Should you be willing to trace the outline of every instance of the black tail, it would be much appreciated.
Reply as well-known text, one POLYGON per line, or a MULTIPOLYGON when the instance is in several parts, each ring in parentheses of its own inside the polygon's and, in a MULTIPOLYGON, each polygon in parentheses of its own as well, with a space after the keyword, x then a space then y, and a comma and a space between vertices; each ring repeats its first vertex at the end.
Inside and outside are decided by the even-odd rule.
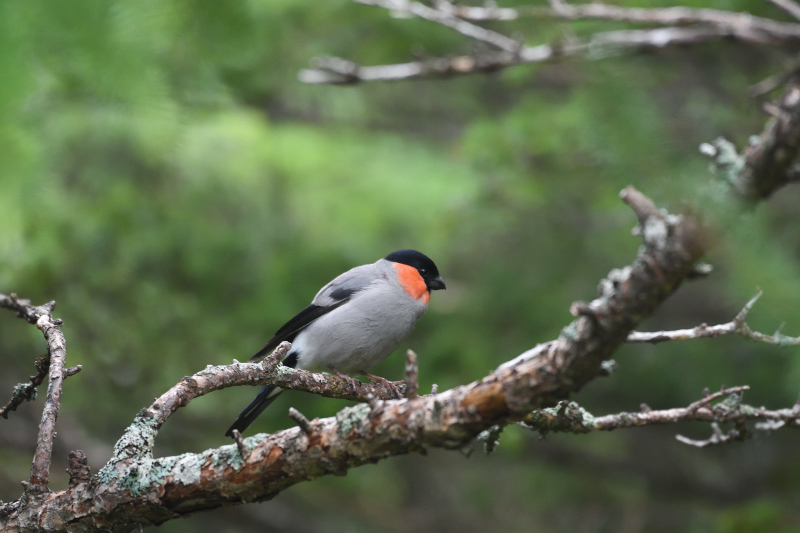
MULTIPOLYGON (((265 385, 256 397, 240 414, 225 434, 225 436, 232 436, 233 430, 237 430, 241 433, 252 424, 255 420, 283 391, 275 386, 269 385, 265 385)), ((283 360, 283 365, 292 368, 296 367, 298 356, 298 352, 292 352, 283 360)))
POLYGON ((273 394, 276 387, 269 385, 265 385, 255 399, 242 411, 238 417, 225 434, 225 436, 231 436, 234 429, 238 430, 241 433, 254 422, 257 417, 281 394, 281 390, 273 394))

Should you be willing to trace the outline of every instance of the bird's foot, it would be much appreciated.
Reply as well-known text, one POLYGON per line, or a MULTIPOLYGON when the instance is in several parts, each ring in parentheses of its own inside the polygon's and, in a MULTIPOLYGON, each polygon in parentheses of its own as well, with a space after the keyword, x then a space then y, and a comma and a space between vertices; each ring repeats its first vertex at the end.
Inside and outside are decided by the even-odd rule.
POLYGON ((337 369, 332 366, 327 367, 330 369, 332 373, 341 379, 347 382, 353 383, 354 382, 360 386, 361 382, 355 378, 352 377, 341 373, 337 369))
POLYGON ((360 375, 367 377, 382 384, 391 390, 398 399, 402 398, 403 395, 398 388, 397 385, 404 384, 404 381, 400 381, 394 382, 382 377, 368 373, 364 371, 359 371, 360 375))

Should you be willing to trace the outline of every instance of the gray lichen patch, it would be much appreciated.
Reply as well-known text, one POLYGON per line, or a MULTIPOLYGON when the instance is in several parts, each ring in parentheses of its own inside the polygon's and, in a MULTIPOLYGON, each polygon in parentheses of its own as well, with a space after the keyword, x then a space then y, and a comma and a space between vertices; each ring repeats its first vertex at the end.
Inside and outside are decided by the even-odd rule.
POLYGON ((206 459, 205 455, 188 453, 183 455, 156 459, 148 458, 141 458, 125 465, 108 463, 98 474, 98 479, 103 483, 110 483, 116 480, 119 486, 130 491, 133 496, 138 497, 145 493, 152 488, 161 485, 167 478, 172 477, 175 482, 185 485, 190 485, 199 482, 201 475, 201 468, 206 459))
POLYGON ((483 444, 485 453, 488 455, 496 448, 499 443, 501 434, 504 428, 502 425, 494 425, 483 431, 477 436, 477 440, 483 444))
MULTIPOLYGON (((128 427, 123 435, 114 446, 114 453, 109 461, 97 474, 101 482, 109 483, 116 479, 130 475, 129 466, 120 472, 116 467, 117 464, 126 460, 139 457, 143 461, 152 460, 152 450, 155 438, 158 432, 159 424, 155 419, 146 417, 136 417, 133 423, 128 427)), ((149 466, 145 466, 144 470, 149 470, 149 466)), ((133 476, 139 476, 137 471, 133 476)))
POLYGON ((588 432, 595 426, 595 417, 587 411, 574 402, 560 401, 555 407, 549 408, 544 408, 537 411, 533 411, 530 416, 530 420, 524 424, 543 433, 550 431, 564 431, 577 433, 588 432))
POLYGON ((335 415, 340 428, 340 433, 342 437, 346 437, 350 432, 354 430, 358 431, 359 426, 366 420, 370 412, 370 408, 368 404, 361 404, 354 406, 345 408, 335 415))
MULTIPOLYGON (((231 444, 214 449, 207 450, 201 454, 204 458, 211 458, 213 466, 217 468, 230 466, 235 470, 240 469, 244 464, 244 459, 239 452, 238 448, 235 444, 231 444)), ((245 448, 250 449, 251 442, 251 437, 243 441, 245 448)))
POLYGON ((293 373, 294 369, 291 368, 283 365, 284 364, 279 364, 275 369, 275 373, 277 377, 282 377, 293 373))
POLYGON ((734 144, 721 136, 710 143, 703 143, 700 147, 700 152, 712 158, 713 162, 711 166, 711 171, 722 178, 726 182, 730 184, 735 184, 746 163, 745 158, 742 154, 739 154, 734 144))
POLYGON ((36 399, 38 394, 37 388, 31 383, 29 382, 27 383, 20 383, 14 386, 12 393, 12 399, 21 400, 32 401, 36 399))
POLYGON ((157 420, 153 418, 143 417, 137 417, 134 421, 127 429, 123 435, 117 442, 114 447, 114 452, 110 462, 112 463, 135 457, 152 457, 152 450, 155 438, 158 434, 159 424, 157 420))
POLYGON ((119 486, 130 490, 132 495, 137 497, 146 492, 150 487, 159 485, 168 477, 172 474, 172 468, 174 465, 174 458, 168 458, 165 460, 155 460, 148 458, 143 458, 132 463, 119 473, 119 486))
POLYGON ((610 271, 606 278, 601 280, 598 286, 598 296, 601 298, 606 299, 616 294, 618 287, 629 279, 633 269, 629 266, 622 268, 615 268, 610 271))
POLYGON ((186 453, 171 459, 175 462, 170 469, 172 473, 173 480, 178 483, 185 485, 190 485, 199 482, 201 477, 201 470, 206 458, 199 454, 186 453))

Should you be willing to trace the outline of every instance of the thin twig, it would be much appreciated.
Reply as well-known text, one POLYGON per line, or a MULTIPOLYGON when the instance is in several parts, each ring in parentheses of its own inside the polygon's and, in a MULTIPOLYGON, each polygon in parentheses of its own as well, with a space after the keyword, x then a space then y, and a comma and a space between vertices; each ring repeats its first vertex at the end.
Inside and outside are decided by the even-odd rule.
MULTIPOLYGON (((301 82, 312 84, 349 84, 379 81, 398 81, 435 78, 495 71, 519 65, 554 62, 568 57, 583 55, 591 59, 601 59, 627 51, 641 51, 662 49, 669 46, 698 44, 729 38, 740 38, 725 28, 692 26, 688 27, 669 27, 645 30, 622 30, 597 33, 582 41, 523 47, 517 54, 504 51, 495 53, 434 57, 407 63, 370 66, 362 66, 341 58, 320 58, 316 60, 316 68, 302 69, 297 76, 301 82)), ((750 35, 755 44, 772 44, 750 35)))
POLYGON ((777 330, 774 334, 769 335, 752 330, 745 321, 747 315, 763 292, 759 291, 739 312, 733 320, 727 323, 711 326, 702 324, 694 328, 670 331, 644 332, 633 331, 628 335, 627 342, 636 343, 657 343, 676 340, 685 340, 703 338, 711 338, 725 335, 736 334, 755 341, 780 346, 793 346, 800 345, 800 337, 792 337, 784 335, 777 330))
POLYGON ((246 446, 244 445, 242 437, 238 429, 234 429, 231 434, 235 442, 237 449, 242 460, 247 460, 249 453, 246 446))
MULTIPOLYGON (((800 60, 795 59, 782 73, 768 77, 761 81, 753 85, 748 88, 748 94, 754 98, 760 98, 784 86, 797 79, 800 71, 800 60)), ((771 103, 768 104, 779 110, 778 106, 771 103)))
MULTIPOLYGON (((795 40, 800 38, 800 25, 742 13, 706 8, 697 9, 680 6, 664 8, 629 8, 599 3, 594 3, 574 6, 563 2, 550 3, 550 8, 535 6, 523 6, 515 8, 487 8, 452 5, 448 9, 444 4, 440 9, 460 18, 473 21, 512 20, 523 17, 542 18, 554 18, 573 21, 578 20, 601 20, 623 22, 668 25, 704 24, 728 28, 735 32, 744 34, 755 33, 768 34, 777 39, 795 40)), ((777 2, 789 2, 792 0, 777 0, 777 2)))
POLYGON ((691 439, 679 434, 675 436, 676 440, 691 446, 702 448, 713 445, 725 444, 734 441, 743 441, 750 437, 750 433, 743 426, 739 424, 728 432, 724 434, 716 421, 711 423, 712 435, 708 439, 702 440, 691 439))
POLYGON ((32 401, 36 399, 38 393, 37 388, 43 381, 48 372, 50 363, 49 354, 42 354, 34 360, 34 365, 36 369, 36 374, 29 377, 29 382, 17 384, 13 389, 11 397, 7 404, 0 409, 0 416, 6 419, 8 418, 8 413, 14 411, 25 401, 32 401))
POLYGON ((724 39, 735 39, 749 44, 795 46, 800 42, 800 24, 784 22, 742 13, 710 9, 694 9, 681 6, 668 8, 625 8, 597 3, 573 6, 562 1, 552 2, 549 8, 532 7, 510 8, 459 6, 445 0, 438 0, 431 6, 408 0, 355 0, 360 3, 379 7, 409 16, 416 16, 453 29, 473 39, 490 44, 498 49, 498 53, 425 58, 411 63, 371 66, 361 66, 342 58, 323 58, 318 60, 316 68, 301 70, 298 78, 306 84, 346 84, 375 81, 397 81, 418 78, 429 78, 487 72, 523 64, 550 62, 577 54, 597 59, 621 52, 659 49, 669 46, 695 44, 724 39), (556 18, 570 21, 591 19, 660 25, 664 27, 652 29, 598 32, 581 41, 577 40, 527 47, 519 40, 473 24, 467 21, 512 20, 522 15, 540 18, 556 18))
POLYGON ((417 354, 412 350, 408 348, 406 355, 405 377, 406 389, 406 398, 413 399, 418 396, 418 361, 417 354))
POLYGON ((68 460, 69 486, 73 488, 76 484, 87 482, 91 475, 86 454, 81 450, 77 450, 69 452, 68 460))
MULTIPOLYGON (((721 443, 731 440, 742 440, 749 435, 744 423, 749 420, 761 421, 754 427, 759 430, 773 430, 783 427, 800 427, 800 408, 794 407, 788 409, 768 410, 762 407, 758 408, 740 403, 742 393, 749 389, 748 385, 728 388, 723 388, 718 392, 708 395, 684 408, 677 408, 662 410, 641 409, 640 412, 625 412, 598 417, 594 416, 574 402, 562 401, 556 407, 535 410, 520 422, 524 426, 542 433, 555 432, 586 433, 686 421, 702 421, 716 423, 735 423, 736 427, 727 436, 720 434, 711 437, 710 442, 702 441, 686 442, 693 445, 704 445, 721 443), (711 407, 712 402, 724 397, 727 398, 711 407)), ((677 436, 683 443, 691 439, 677 436)))
POLYGON ((55 436, 55 425, 60 406, 66 355, 66 342, 60 327, 64 321, 60 319, 53 319, 51 314, 56 304, 52 301, 40 306, 32 306, 29 300, 21 299, 14 294, 8 296, 0 294, 0 306, 16 311, 19 317, 23 318, 41 330, 47 343, 50 362, 49 369, 49 383, 40 425, 30 478, 30 488, 33 492, 42 493, 48 491, 49 471, 52 458, 53 440, 55 436))
POLYGON ((313 431, 310 421, 298 410, 291 406, 288 413, 291 418, 298 423, 298 425, 303 433, 306 435, 311 435, 313 431))
POLYGON ((792 0, 767 0, 786 12, 788 14, 796 19, 800 20, 800 7, 797 3, 792 0))
POLYGON ((357 3, 379 7, 392 11, 415 16, 450 28, 468 37, 491 45, 506 52, 517 53, 521 47, 521 43, 500 33, 477 26, 461 19, 447 12, 427 6, 419 2, 404 0, 356 0, 357 3))

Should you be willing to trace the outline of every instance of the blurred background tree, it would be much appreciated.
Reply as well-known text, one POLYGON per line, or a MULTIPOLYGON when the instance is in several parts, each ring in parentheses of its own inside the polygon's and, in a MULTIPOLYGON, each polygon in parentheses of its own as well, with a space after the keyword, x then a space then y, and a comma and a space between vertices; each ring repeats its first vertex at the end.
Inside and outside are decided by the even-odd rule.
MULTIPOLYGON (((500 363, 560 332, 572 301, 592 298, 597 281, 613 267, 629 263, 639 243, 628 234, 635 221, 617 193, 631 182, 660 203, 679 209, 712 179, 696 146, 722 134, 742 145, 766 120, 746 87, 779 70, 788 57, 777 51, 727 43, 642 55, 534 66, 452 80, 337 87, 301 85, 296 73, 317 55, 339 55, 367 64, 405 61, 420 43, 431 54, 469 52, 471 42, 422 20, 392 20, 384 12, 344 1, 67 1, 11 0, 0 4, 0 287, 39 302, 56 299, 69 344, 69 365, 82 364, 85 371, 66 382, 52 487, 66 487, 66 450, 84 448, 94 469, 108 461, 113 443, 139 410, 183 376, 206 366, 249 357, 328 280, 346 269, 409 246, 434 257, 447 283, 407 344, 420 354, 420 386, 446 388, 481 377, 500 363)), ((703 438, 709 428, 679 426, 586 435, 550 435, 545 441, 510 427, 495 455, 468 457, 434 450, 428 457, 402 457, 294 487, 268 503, 221 510, 165 524, 162 531, 719 531, 793 531, 800 524, 798 435, 781 433, 732 446, 697 450, 674 441, 675 431, 703 438)), ((759 286, 765 294, 748 320, 767 332, 786 322, 785 333, 800 334, 798 190, 791 187, 732 227, 710 258, 715 274, 679 292, 646 326, 654 330, 728 321, 759 286)), ((793 403, 800 379, 797 349, 748 344, 737 337, 680 344, 626 347, 617 354, 619 369, 612 378, 594 383, 574 398, 595 413, 687 405, 706 387, 749 383, 748 402, 776 407, 793 403)), ((223 432, 256 390, 238 387, 200 398, 165 425, 156 444, 159 455, 198 451, 225 443, 223 432)), ((41 402, 27 404, 0 425, 0 500, 16 499, 29 468, 41 402)), ((2 392, 26 378, 43 345, 38 332, 9 317, 1 317, 2 392)), ((289 392, 261 417, 252 430, 270 432, 292 425, 285 412, 293 404, 309 416, 329 416, 345 405, 340 401, 289 392)), ((702 5, 784 18, 778 8, 752 0, 716 0, 702 5)), ((513 23, 545 43, 561 36, 563 26, 548 20, 513 23)), ((403 360, 395 354, 374 372, 400 380, 403 360)), ((575 31, 592 30, 600 23, 581 23, 575 31)))

